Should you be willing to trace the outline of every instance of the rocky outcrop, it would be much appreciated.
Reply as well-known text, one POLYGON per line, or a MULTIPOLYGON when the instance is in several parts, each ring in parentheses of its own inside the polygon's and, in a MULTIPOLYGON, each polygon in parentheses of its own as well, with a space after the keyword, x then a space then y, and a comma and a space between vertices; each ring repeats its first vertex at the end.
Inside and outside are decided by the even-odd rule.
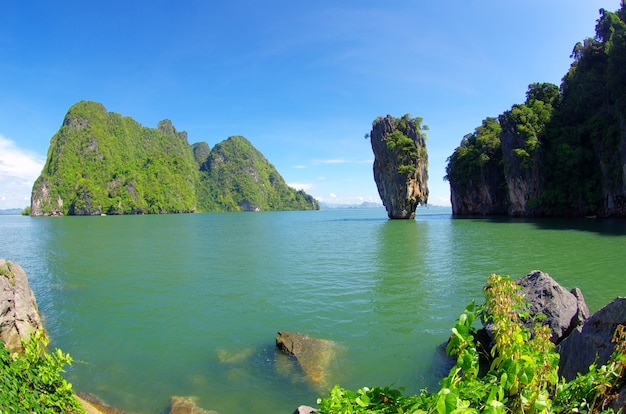
POLYGON ((19 264, 0 259, 0 339, 10 352, 19 352, 23 350, 22 340, 29 341, 31 333, 43 328, 42 318, 38 309, 34 294, 29 285, 25 272, 19 264))
POLYGON ((392 219, 414 219, 417 206, 428 202, 428 174, 427 170, 428 160, 424 137, 425 135, 421 130, 421 118, 411 118, 407 115, 399 119, 388 115, 384 118, 380 117, 374 121, 370 136, 374 157, 373 171, 379 194, 386 208, 388 217, 392 219))
MULTIPOLYGON (((563 287, 547 274, 539 270, 535 270, 515 282, 522 287, 521 291, 528 305, 528 310, 532 316, 542 314, 546 317, 541 321, 550 327, 552 334, 551 341, 557 344, 585 322, 589 316, 589 311, 580 289, 576 288, 569 291, 563 287)), ((526 327, 531 328, 536 321, 529 320, 525 322, 526 327)))
POLYGON ((593 362, 599 365, 605 364, 615 349, 615 345, 612 341, 617 325, 626 325, 626 297, 619 297, 592 315, 582 326, 577 328, 572 334, 561 343, 558 350, 561 356, 559 367, 559 374, 569 380, 575 378, 577 373, 586 373, 593 362))
POLYGON ((327 376, 328 371, 336 356, 337 345, 333 341, 310 337, 304 334, 284 331, 279 331, 276 336, 276 346, 281 350, 295 357, 308 379, 316 385, 323 386, 327 386, 328 379, 327 376))

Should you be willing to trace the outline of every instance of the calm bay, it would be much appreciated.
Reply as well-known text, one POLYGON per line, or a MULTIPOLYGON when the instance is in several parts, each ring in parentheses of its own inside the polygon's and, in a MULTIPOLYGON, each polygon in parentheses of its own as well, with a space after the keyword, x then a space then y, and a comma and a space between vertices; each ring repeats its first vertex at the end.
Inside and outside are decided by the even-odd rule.
POLYGON ((173 215, 37 218, 0 215, 0 257, 19 263, 27 272, 54 347, 71 354, 75 361, 65 374, 76 390, 95 394, 108 404, 129 412, 165 413, 172 395, 195 396, 200 407, 222 413, 290 413, 300 404, 312 405, 336 383, 349 388, 377 385, 393 385, 414 393, 425 387, 433 390, 445 372, 437 347, 447 339, 454 321, 472 299, 482 302, 482 287, 491 272, 519 277, 539 268, 568 288, 580 287, 592 313, 617 296, 626 296, 626 220, 473 218, 452 219, 449 207, 420 209, 414 221, 390 221, 383 209, 344 209, 301 212, 223 213, 173 215), (277 330, 296 331, 337 342, 340 350, 323 386, 312 386, 292 361, 275 351, 274 340, 277 330))

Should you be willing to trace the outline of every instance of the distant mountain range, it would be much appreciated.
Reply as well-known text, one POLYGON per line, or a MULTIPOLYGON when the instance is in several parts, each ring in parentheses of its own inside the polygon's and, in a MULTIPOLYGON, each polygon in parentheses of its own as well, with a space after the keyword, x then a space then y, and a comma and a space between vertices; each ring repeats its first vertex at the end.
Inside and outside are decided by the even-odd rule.
POLYGON ((17 208, 13 208, 11 209, 0 209, 0 215, 19 215, 22 213, 23 209, 17 208))
POLYGON ((380 208, 384 208, 383 203, 367 202, 363 202, 359 204, 337 204, 320 202, 320 208, 323 209, 367 209, 380 208))

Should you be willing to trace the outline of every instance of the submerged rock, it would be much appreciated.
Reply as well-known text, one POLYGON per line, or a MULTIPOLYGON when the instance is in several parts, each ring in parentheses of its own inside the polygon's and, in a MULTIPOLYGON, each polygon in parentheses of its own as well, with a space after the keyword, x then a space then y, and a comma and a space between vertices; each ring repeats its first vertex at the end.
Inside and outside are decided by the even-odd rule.
POLYGON ((418 205, 427 204, 429 191, 427 182, 428 178, 427 168, 428 160, 425 142, 425 135, 421 129, 421 118, 410 118, 407 114, 401 118, 395 118, 388 115, 384 118, 380 117, 374 121, 370 137, 375 159, 373 167, 374 177, 381 198, 390 219, 413 219, 418 205))
POLYGON ((171 400, 171 407, 169 413, 172 414, 217 414, 217 411, 208 411, 201 408, 197 406, 197 397, 191 396, 172 396, 170 402, 171 400))
POLYGON ((94 395, 87 393, 80 392, 76 394, 76 396, 86 413, 87 414, 127 414, 125 412, 110 406, 106 404, 94 395))
POLYGON ((315 385, 326 386, 328 381, 327 376, 331 363, 335 360, 337 347, 335 342, 328 340, 310 337, 304 334, 284 331, 278 331, 276 338, 276 346, 283 351, 295 357, 305 374, 315 385))
POLYGON ((295 410, 293 414, 309 414, 317 412, 317 410, 312 407, 303 405, 301 405, 295 410))
POLYGON ((10 352, 23 352, 22 340, 29 341, 31 333, 44 328, 34 294, 29 285, 25 272, 19 264, 0 259, 0 339, 10 352))

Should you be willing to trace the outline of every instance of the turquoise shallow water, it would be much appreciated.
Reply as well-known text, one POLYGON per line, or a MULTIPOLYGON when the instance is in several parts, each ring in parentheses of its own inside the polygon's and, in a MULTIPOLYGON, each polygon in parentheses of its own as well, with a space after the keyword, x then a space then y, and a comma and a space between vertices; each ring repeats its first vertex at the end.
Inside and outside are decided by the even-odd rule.
POLYGON ((327 386, 337 383, 353 388, 369 385, 394 385, 415 393, 424 387, 435 388, 444 370, 436 347, 446 340, 453 322, 471 299, 482 300, 480 289, 491 272, 519 277, 537 268, 547 272, 566 287, 581 287, 592 312, 619 295, 625 296, 626 221, 591 220, 452 219, 448 208, 420 209, 416 221, 389 221, 384 210, 325 210, 309 212, 240 213, 151 216, 36 218, 0 215, 0 256, 21 263, 28 275, 53 342, 77 360, 65 375, 78 390, 95 394, 111 405, 138 413, 164 413, 172 395, 195 395, 201 407, 225 413, 290 413, 299 404, 312 404, 327 391, 308 382, 292 362, 273 350, 277 330, 298 331, 339 343, 339 356, 328 372, 327 386))

